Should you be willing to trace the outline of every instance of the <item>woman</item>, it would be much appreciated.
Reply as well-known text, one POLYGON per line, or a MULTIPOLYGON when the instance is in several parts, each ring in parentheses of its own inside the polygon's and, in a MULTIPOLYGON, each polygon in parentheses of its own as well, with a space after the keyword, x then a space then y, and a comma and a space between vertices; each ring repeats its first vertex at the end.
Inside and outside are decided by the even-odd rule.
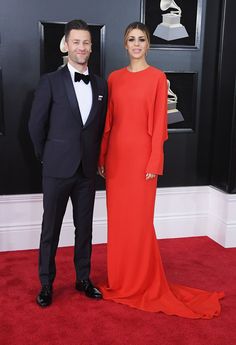
POLYGON ((171 315, 177 315, 189 318, 211 318, 220 314, 219 299, 223 297, 223 293, 211 293, 196 289, 169 284, 166 279, 161 260, 153 222, 157 177, 163 173, 163 145, 167 137, 167 82, 165 74, 161 71, 147 64, 146 57, 150 41, 149 32, 144 24, 136 22, 129 25, 125 32, 124 40, 130 61, 128 67, 115 71, 109 77, 109 103, 99 162, 99 173, 106 178, 108 217, 108 285, 101 287, 105 299, 125 304, 142 310, 156 312, 161 311, 171 315))

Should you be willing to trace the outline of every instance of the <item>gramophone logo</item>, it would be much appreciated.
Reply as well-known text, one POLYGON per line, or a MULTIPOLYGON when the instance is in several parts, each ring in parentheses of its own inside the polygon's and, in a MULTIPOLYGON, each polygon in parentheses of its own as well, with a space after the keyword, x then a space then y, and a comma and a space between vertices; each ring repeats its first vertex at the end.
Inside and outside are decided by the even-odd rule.
POLYGON ((167 80, 168 90, 168 124, 178 123, 179 122, 184 121, 184 119, 181 113, 177 108, 177 95, 171 90, 170 86, 170 82, 171 81, 167 80))
MULTIPOLYGON (((65 54, 66 52, 67 54, 67 51, 65 47, 65 35, 64 35, 61 40, 60 43, 60 51, 65 54)), ((68 55, 64 55, 62 56, 63 60, 63 65, 58 68, 61 68, 67 64, 68 60, 68 55)))
POLYGON ((169 8, 174 9, 167 13, 163 14, 162 15, 162 21, 163 22, 158 25, 153 33, 153 35, 168 41, 184 38, 189 36, 185 28, 180 22, 181 18, 181 14, 182 12, 180 7, 176 4, 174 0, 161 0, 160 3, 160 8, 163 12, 164 11, 168 10, 169 8))

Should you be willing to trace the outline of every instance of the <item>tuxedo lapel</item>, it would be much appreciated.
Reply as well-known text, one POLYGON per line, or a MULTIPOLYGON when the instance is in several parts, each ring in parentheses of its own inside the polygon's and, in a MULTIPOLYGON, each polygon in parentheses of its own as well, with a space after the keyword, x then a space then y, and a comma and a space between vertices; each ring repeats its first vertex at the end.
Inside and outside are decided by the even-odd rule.
POLYGON ((73 84, 72 82, 70 73, 67 66, 66 66, 61 70, 62 72, 62 74, 65 85, 67 95, 70 106, 71 106, 72 112, 77 120, 78 120, 81 126, 83 126, 83 124, 79 107, 76 95, 73 84))
POLYGON ((97 83, 95 77, 91 72, 90 74, 90 79, 92 91, 92 106, 89 115, 85 124, 84 127, 87 127, 93 120, 96 114, 97 109, 98 105, 98 90, 97 83))

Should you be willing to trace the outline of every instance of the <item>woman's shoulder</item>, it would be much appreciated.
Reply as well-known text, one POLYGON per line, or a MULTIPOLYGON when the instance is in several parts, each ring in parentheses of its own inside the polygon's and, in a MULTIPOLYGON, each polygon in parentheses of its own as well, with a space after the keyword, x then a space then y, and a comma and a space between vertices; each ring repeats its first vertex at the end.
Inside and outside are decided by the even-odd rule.
POLYGON ((126 68, 124 67, 125 68, 118 69, 111 72, 108 77, 108 80, 112 80, 115 79, 124 73, 126 68))
POLYGON ((153 66, 150 66, 149 69, 152 74, 159 78, 166 78, 166 76, 164 72, 165 71, 161 71, 163 70, 157 68, 153 66))

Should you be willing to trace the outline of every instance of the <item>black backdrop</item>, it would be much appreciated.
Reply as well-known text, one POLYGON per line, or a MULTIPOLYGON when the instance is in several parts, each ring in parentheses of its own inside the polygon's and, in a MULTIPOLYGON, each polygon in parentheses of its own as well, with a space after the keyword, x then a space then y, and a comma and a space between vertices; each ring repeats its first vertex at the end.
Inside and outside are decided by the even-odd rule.
MULTIPOLYGON (((0 17, 0 67, 2 71, 3 97, 3 107, 4 125, 0 127, 4 129, 4 134, 0 136, 0 194, 24 194, 41 192, 41 168, 34 155, 28 132, 27 125, 33 93, 40 76, 40 45, 39 22, 65 22, 75 18, 82 18, 91 24, 102 24, 106 25, 105 44, 105 77, 111 71, 127 64, 127 58, 123 48, 123 31, 127 24, 140 18, 140 0, 99 0, 69 0, 65 3, 61 0, 52 0, 48 2, 40 2, 36 0, 21 0, 21 7, 18 0, 1 0, 0 17)), ((235 48, 235 42, 233 35, 236 21, 232 22, 235 11, 235 0, 202 0, 202 8, 200 49, 191 50, 151 49, 147 58, 151 64, 166 71, 187 72, 198 74, 194 116, 194 131, 190 132, 179 131, 169 133, 169 139, 165 146, 166 159, 164 176, 159 179, 159 186, 184 186, 213 184, 229 192, 236 192, 236 178, 233 170, 236 165, 235 150, 236 144, 234 115, 235 111, 234 102, 235 65, 232 58, 235 48), (227 116, 224 110, 227 106, 227 116), (222 129, 224 134, 222 140, 222 129)), ((103 181, 98 178, 98 189, 104 189, 103 181)))

